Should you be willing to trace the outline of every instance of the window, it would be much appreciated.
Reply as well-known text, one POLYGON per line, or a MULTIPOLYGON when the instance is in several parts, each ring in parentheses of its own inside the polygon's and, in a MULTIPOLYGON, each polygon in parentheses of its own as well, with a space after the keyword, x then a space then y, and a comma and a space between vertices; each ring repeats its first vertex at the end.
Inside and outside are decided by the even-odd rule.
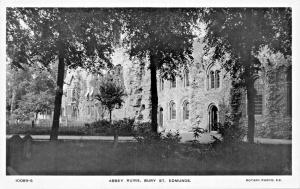
POLYGON ((184 78, 184 87, 186 87, 190 85, 189 82, 189 72, 187 71, 185 71, 184 78))
POLYGON ((176 78, 175 78, 171 80, 170 83, 171 84, 171 88, 176 88, 176 78))
POLYGON ((254 99, 254 111, 255 115, 262 115, 263 109, 263 85, 260 79, 257 79, 254 83, 254 88, 256 93, 254 99))
POLYGON ((255 114, 257 115, 261 115, 262 113, 262 95, 260 94, 256 94, 255 97, 254 101, 255 105, 255 114))
POLYGON ((209 75, 207 75, 207 79, 206 82, 207 80, 206 85, 206 89, 209 90, 209 75))
POLYGON ((174 102, 170 102, 170 120, 175 119, 176 119, 176 106, 174 102))
POLYGON ((218 71, 215 71, 215 88, 219 88, 220 84, 220 74, 219 76, 220 71, 216 70, 218 71))
POLYGON ((218 109, 215 105, 211 105, 209 108, 209 131, 217 131, 218 129, 218 109))
POLYGON ((206 80, 206 86, 207 90, 212 89, 216 88, 214 89, 220 88, 220 72, 221 74, 220 70, 213 69, 209 71, 206 77, 207 77, 206 80))
POLYGON ((214 77, 215 79, 214 73, 212 70, 210 73, 210 78, 211 84, 210 88, 214 88, 214 80, 215 82, 214 77))
POLYGON ((187 101, 186 100, 183 104, 183 120, 188 120, 189 118, 189 110, 190 112, 189 106, 189 102, 187 101))

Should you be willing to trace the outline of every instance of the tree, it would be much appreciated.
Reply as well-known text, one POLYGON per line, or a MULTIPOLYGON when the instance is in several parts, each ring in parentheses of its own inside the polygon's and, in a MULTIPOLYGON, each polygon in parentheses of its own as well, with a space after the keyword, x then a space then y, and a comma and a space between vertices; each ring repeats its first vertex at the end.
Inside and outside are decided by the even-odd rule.
MULTIPOLYGON (((112 123, 112 112, 115 108, 117 106, 121 106, 124 101, 123 98, 125 96, 125 92, 123 86, 115 79, 110 75, 109 74, 103 78, 99 85, 99 93, 95 95, 95 99, 99 100, 104 107, 108 110, 109 114, 109 121, 111 125, 112 123)), ((114 128, 114 143, 116 147, 118 140, 118 128, 114 128)))
POLYGON ((176 8, 168 9, 156 8, 154 9, 148 8, 146 9, 126 9, 124 16, 125 25, 124 29, 125 33, 124 42, 128 48, 128 51, 131 58, 136 57, 141 60, 141 66, 144 66, 144 60, 148 59, 150 63, 149 67, 151 76, 151 85, 150 89, 151 95, 151 124, 153 132, 157 132, 157 113, 158 105, 157 82, 157 70, 159 70, 163 78, 170 79, 174 79, 176 75, 180 72, 180 68, 187 66, 187 64, 193 60, 192 55, 192 47, 194 35, 192 34, 193 27, 198 18, 198 9, 188 9, 176 8))
POLYGON ((223 62, 223 66, 231 75, 236 84, 243 87, 246 89, 248 105, 247 107, 248 117, 248 128, 247 137, 249 142, 254 142, 254 129, 255 125, 254 108, 254 97, 256 93, 254 86, 255 77, 261 68, 261 64, 257 57, 258 54, 261 48, 267 46, 272 52, 280 52, 286 57, 291 55, 291 8, 220 8, 218 9, 204 9, 202 17, 207 26, 205 39, 207 43, 207 50, 213 48, 214 50, 213 60, 223 59, 226 54, 230 54, 230 58, 223 62))
POLYGON ((111 66, 110 56, 113 52, 113 45, 119 31, 119 25, 118 12, 111 9, 100 9, 84 8, 80 9, 56 8, 7 8, 6 38, 7 44, 7 54, 12 67, 22 69, 24 65, 33 65, 39 63, 46 67, 52 64, 58 63, 58 68, 55 97, 53 122, 50 139, 57 141, 59 124, 59 120, 63 90, 64 77, 65 67, 70 68, 82 67, 88 69, 89 71, 96 72, 103 68, 111 66))
POLYGON ((27 67, 22 70, 17 71, 17 70, 7 67, 6 74, 6 87, 7 113, 8 111, 11 116, 14 111, 14 110, 18 108, 18 101, 20 101, 22 97, 22 96, 26 94, 26 90, 30 84, 30 81, 32 77, 31 72, 27 67))
POLYGON ((38 93, 31 92, 24 95, 19 104, 19 108, 22 109, 29 114, 32 113, 34 113, 34 119, 36 120, 39 113, 47 113, 51 112, 52 109, 53 111, 54 99, 54 95, 52 91, 47 91, 41 91, 38 93))
POLYGON ((54 101, 54 95, 55 83, 53 73, 48 73, 52 69, 46 70, 35 65, 31 67, 24 66, 23 70, 16 71, 8 68, 7 71, 7 102, 14 117, 20 120, 29 119, 33 114, 36 120, 38 113, 42 113, 49 112, 53 109, 54 101))

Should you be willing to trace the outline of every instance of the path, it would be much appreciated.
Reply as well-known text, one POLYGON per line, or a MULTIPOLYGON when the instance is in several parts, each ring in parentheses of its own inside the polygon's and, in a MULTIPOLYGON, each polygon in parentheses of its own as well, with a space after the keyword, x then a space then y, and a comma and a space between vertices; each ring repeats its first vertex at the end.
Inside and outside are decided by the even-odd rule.
MULTIPOLYGON (((113 140, 113 136, 74 136, 62 135, 57 137, 59 138, 57 139, 64 140, 98 140, 111 141, 113 140)), ((292 140, 278 139, 259 138, 255 138, 255 142, 257 143, 270 144, 292 144, 292 140)), ((193 137, 193 133, 191 132, 183 132, 185 133, 180 133, 182 143, 190 141, 194 139, 193 137)), ((213 141, 212 135, 208 133, 204 133, 200 138, 197 139, 202 143, 209 143, 213 141)), ((131 136, 119 136, 118 138, 120 142, 135 142, 136 140, 131 136)), ((31 135, 31 137, 35 140, 49 140, 51 136, 47 135, 31 135)), ((11 135, 6 135, 7 139, 13 136, 11 135)), ((20 135, 22 138, 26 135, 20 135)), ((214 135, 218 137, 218 136, 219 135, 215 134, 214 135)))

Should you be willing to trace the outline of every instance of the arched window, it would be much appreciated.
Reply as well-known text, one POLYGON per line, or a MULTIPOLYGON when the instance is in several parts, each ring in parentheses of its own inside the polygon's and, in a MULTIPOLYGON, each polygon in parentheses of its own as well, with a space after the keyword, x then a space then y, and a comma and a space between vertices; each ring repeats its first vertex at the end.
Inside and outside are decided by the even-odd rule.
POLYGON ((218 127, 218 109, 215 105, 211 105, 209 108, 209 131, 217 131, 218 127))
POLYGON ((206 86, 207 90, 212 89, 216 89, 220 88, 220 72, 221 74, 220 70, 219 70, 214 67, 210 68, 208 68, 207 76, 206 81, 206 86))
POLYGON ((176 105, 173 101, 171 102, 170 103, 170 120, 175 119, 176 119, 176 105))
POLYGON ((207 80, 206 85, 206 89, 209 90, 209 74, 207 74, 207 78, 206 82, 207 80))
POLYGON ((211 70, 210 75, 211 87, 209 88, 214 88, 214 78, 215 78, 213 70, 212 72, 211 70))
POLYGON ((171 80, 170 79, 170 83, 171 87, 170 85, 171 88, 176 88, 176 78, 175 78, 171 80))
POLYGON ((216 70, 218 71, 215 71, 215 88, 219 88, 220 84, 220 74, 219 76, 220 71, 216 70))
POLYGON ((255 94, 254 101, 254 111, 255 115, 262 115, 263 109, 263 84, 261 80, 260 79, 256 79, 254 83, 255 94))
POLYGON ((183 120, 188 120, 189 118, 189 114, 190 110, 189 103, 190 102, 186 101, 183 103, 183 120))
POLYGON ((186 69, 184 76, 184 87, 186 87, 190 85, 189 80, 189 73, 186 69))

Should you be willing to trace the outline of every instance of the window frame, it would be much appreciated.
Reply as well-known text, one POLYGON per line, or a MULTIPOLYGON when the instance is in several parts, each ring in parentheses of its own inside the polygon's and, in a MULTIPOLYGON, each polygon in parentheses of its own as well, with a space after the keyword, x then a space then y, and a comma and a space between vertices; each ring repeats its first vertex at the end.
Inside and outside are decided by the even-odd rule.
POLYGON ((170 120, 176 120, 176 113, 177 115, 176 108, 176 103, 173 101, 171 101, 169 105, 169 116, 170 120))
POLYGON ((260 78, 256 78, 258 79, 255 79, 253 88, 254 88, 255 93, 254 96, 254 114, 255 116, 259 116, 263 115, 264 108, 263 105, 264 101, 263 97, 264 99, 264 94, 263 83, 260 78))
POLYGON ((215 84, 215 76, 214 71, 211 70, 210 73, 210 89, 214 89, 215 87, 214 88, 215 84))
POLYGON ((189 87, 190 86, 189 75, 189 71, 187 70, 185 70, 184 75, 183 81, 184 87, 189 87))
POLYGON ((215 77, 214 82, 214 86, 216 89, 220 88, 220 71, 219 70, 215 70, 215 77))

